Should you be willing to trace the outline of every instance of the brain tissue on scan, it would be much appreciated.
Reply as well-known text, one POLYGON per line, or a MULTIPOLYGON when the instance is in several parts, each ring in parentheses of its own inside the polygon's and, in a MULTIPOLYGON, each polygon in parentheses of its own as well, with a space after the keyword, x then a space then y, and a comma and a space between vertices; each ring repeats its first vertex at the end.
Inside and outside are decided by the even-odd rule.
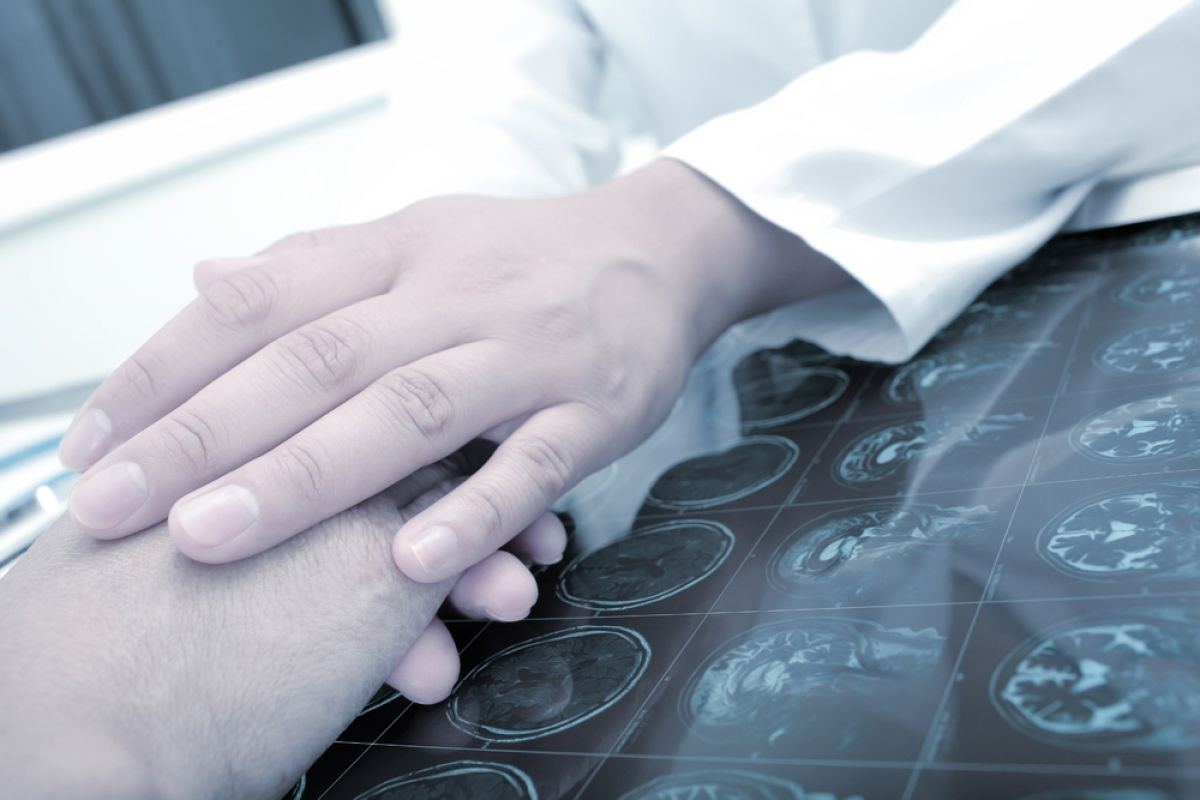
POLYGON ((1048 316, 1055 307, 1069 307, 1077 302, 1082 281, 1095 279, 1083 276, 1076 280, 1064 275, 1054 279, 1016 286, 1006 285, 993 286, 968 306, 961 314, 934 337, 936 341, 959 341, 1014 332, 1026 335, 1031 324, 1048 316))
POLYGON ((393 800, 399 798, 414 800, 467 800, 471 798, 487 798, 491 800, 537 800, 538 794, 529 776, 518 768, 499 763, 469 760, 457 760, 413 772, 388 780, 357 796, 354 800, 393 800))
POLYGON ((795 463, 799 455, 799 447, 789 439, 778 436, 756 436, 746 438, 728 450, 687 460, 668 469, 652 487, 647 499, 650 504, 664 508, 680 510, 703 508, 726 504, 758 492, 781 478, 795 463))
POLYGON ((1148 752, 1200 747, 1200 611, 1192 607, 1162 607, 1139 612, 1117 612, 1063 623, 1018 646, 1000 665, 991 678, 991 700, 1010 724, 1027 736, 1069 748, 1110 750, 1117 747, 1148 752))
POLYGON ((1200 367, 1200 322, 1193 320, 1183 320, 1138 329, 1117 337, 1099 348, 1094 355, 1094 362, 1104 372, 1118 376, 1164 375, 1189 371, 1200 367))
POLYGON ((1066 510, 1042 529, 1036 542, 1039 556, 1056 569, 1073 577, 1099 581, 1168 580, 1200 576, 1200 480, 1170 480, 1149 483, 1091 498, 1066 510))
POLYGON ((850 378, 842 369, 829 365, 810 365, 806 366, 793 366, 788 369, 745 379, 734 383, 739 403, 741 425, 748 430, 772 428, 800 421, 833 404, 844 394, 850 383, 850 378))
POLYGON ((985 394, 981 399, 987 400, 986 390, 1040 355, 1056 347, 1052 344, 1035 342, 999 342, 972 343, 938 349, 919 356, 895 370, 883 388, 884 398, 890 403, 904 405, 947 398, 963 400, 973 394, 985 394))
POLYGON ((963 507, 945 507, 932 503, 888 502, 828 514, 798 528, 786 537, 774 554, 768 567, 768 579, 774 587, 786 593, 800 596, 826 587, 842 601, 853 601, 874 593, 881 585, 904 580, 909 573, 901 562, 906 558, 918 556, 932 547, 945 548, 959 542, 977 540, 985 536, 996 513, 985 506, 963 507))
POLYGON ((651 658, 650 646, 638 632, 621 626, 584 625, 529 639, 494 654, 470 671, 463 679, 448 702, 447 715, 454 726, 481 739, 498 742, 528 741, 564 731, 606 710, 623 697, 642 676, 651 658))
POLYGON ((1032 417, 1023 413, 987 415, 981 418, 962 418, 944 417, 909 421, 885 426, 864 434, 848 445, 834 462, 833 475, 838 482, 851 487, 866 486, 892 478, 919 460, 959 450, 972 450, 1001 444, 1032 422, 1032 417))
POLYGON ((1079 452, 1095 460, 1113 463, 1151 463, 1191 457, 1200 453, 1200 387, 1185 387, 1170 392, 1133 401, 1104 410, 1083 421, 1073 429, 1070 439, 1072 446, 1079 452))
POLYGON ((676 594, 698 583, 719 568, 733 548, 735 536, 727 527, 718 523, 698 520, 678 520, 640 529, 598 550, 575 559, 564 569, 557 585, 557 594, 563 601, 579 607, 597 610, 624 610, 654 603, 676 594))
POLYGON ((1191 264, 1179 265, 1154 269, 1118 287, 1115 295, 1117 300, 1126 305, 1143 308, 1158 308, 1181 307, 1191 305, 1200 300, 1200 272, 1191 264))
POLYGON ((751 628, 720 647, 694 672, 682 697, 680 712, 685 724, 698 737, 740 753, 754 756, 794 752, 814 737, 840 748, 851 745, 871 722, 865 708, 858 714, 853 708, 871 700, 885 701, 895 689, 895 682, 931 670, 940 656, 946 639, 933 630, 887 629, 871 621, 841 618, 805 618, 751 628))
MULTIPOLYGON (((619 800, 839 800, 835 795, 823 792, 809 792, 791 780, 774 775, 742 769, 709 769, 671 774, 652 780, 621 796, 619 800)), ((857 795, 842 800, 863 800, 857 795)))

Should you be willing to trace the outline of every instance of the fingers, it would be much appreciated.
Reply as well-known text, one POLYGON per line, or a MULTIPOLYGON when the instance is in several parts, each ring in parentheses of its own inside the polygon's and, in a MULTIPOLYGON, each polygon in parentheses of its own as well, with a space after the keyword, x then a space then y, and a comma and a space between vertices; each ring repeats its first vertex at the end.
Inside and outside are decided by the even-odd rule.
POLYGON ((610 443, 603 438, 604 427, 594 413, 577 404, 563 404, 539 412, 501 444, 485 465, 458 488, 404 525, 393 542, 393 555, 399 568, 412 579, 424 582, 436 581, 458 573, 499 548, 532 523, 567 490, 607 458, 610 443))
POLYGON ((508 550, 518 556, 524 557, 539 565, 548 565, 558 563, 562 559, 567 543, 566 531, 560 519, 554 513, 546 512, 520 533, 508 545, 508 550))
POLYGON ((522 562, 511 553, 499 550, 464 572, 450 592, 449 601, 467 616, 509 622, 526 618, 536 600, 538 592, 535 579, 522 562))
POLYGON ((306 323, 388 289, 395 277, 395 267, 371 252, 317 247, 256 256, 240 265, 220 264, 198 270, 197 281, 205 285, 201 296, 188 305, 101 384, 67 432, 60 448, 60 459, 71 469, 83 470, 95 463, 114 447, 176 407, 202 387, 268 343, 306 323))
POLYGON ((308 324, 280 338, 237 366, 109 454, 86 473, 72 494, 70 508, 77 522, 97 538, 116 538, 141 529, 166 517, 172 502, 271 449, 355 395, 397 363, 409 362, 457 343, 459 335, 453 324, 434 324, 434 316, 415 309, 402 329, 390 320, 397 310, 388 297, 372 298, 308 324))
POLYGON ((389 684, 413 702, 420 704, 434 704, 448 697, 457 681, 460 667, 457 647, 446 626, 439 619, 434 619, 403 655, 387 680, 389 684))
POLYGON ((181 500, 172 509, 167 523, 175 543, 190 557, 210 563, 223 563, 261 552, 334 513, 376 493, 419 468, 453 452, 487 428, 540 402, 541 384, 531 363, 510 364, 503 345, 495 342, 476 342, 445 351, 392 371, 278 447, 181 500))

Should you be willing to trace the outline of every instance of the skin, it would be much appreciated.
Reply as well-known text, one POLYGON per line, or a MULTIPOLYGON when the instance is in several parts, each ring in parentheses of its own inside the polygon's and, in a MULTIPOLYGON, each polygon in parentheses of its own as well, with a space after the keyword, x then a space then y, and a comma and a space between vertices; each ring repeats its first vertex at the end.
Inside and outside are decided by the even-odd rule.
POLYGON ((510 619, 524 614, 500 601, 515 581, 533 586, 529 576, 484 561, 512 539, 537 561, 561 556, 546 510, 577 482, 641 443, 666 418, 695 359, 732 323, 844 283, 846 274, 795 237, 758 217, 719 187, 679 162, 663 158, 632 174, 580 194, 548 199, 434 198, 373 222, 292 237, 252 258, 202 263, 195 273, 202 294, 103 383, 67 433, 62 450, 63 463, 86 472, 71 498, 71 514, 82 529, 98 539, 118 539, 167 518, 171 539, 187 557, 216 565, 262 552, 481 436, 501 443, 480 470, 447 496, 398 528, 391 551, 396 565, 414 581, 437 582, 466 571, 463 602, 481 614, 510 619))
MULTIPOLYGON (((217 567, 181 557, 161 525, 114 543, 96 542, 66 518, 44 534, 0 583, 0 754, 6 797, 73 797, 166 798, 279 797, 354 717, 406 650, 430 645, 429 635, 450 637, 441 626, 421 634, 453 582, 416 583, 394 569, 389 542, 396 528, 452 488, 454 469, 444 464, 424 470, 393 490, 329 519, 259 558, 217 567)), ((444 695, 456 680, 457 670, 440 674, 425 670, 405 687, 411 694, 444 695)))

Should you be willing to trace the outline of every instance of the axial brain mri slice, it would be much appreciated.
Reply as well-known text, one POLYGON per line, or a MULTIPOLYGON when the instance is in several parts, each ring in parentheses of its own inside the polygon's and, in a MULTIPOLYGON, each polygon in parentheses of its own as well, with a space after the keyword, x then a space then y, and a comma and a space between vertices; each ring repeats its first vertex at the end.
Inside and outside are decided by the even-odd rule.
POLYGON ((1121 376, 1169 374, 1200 368, 1200 322, 1192 320, 1182 320, 1143 328, 1124 334, 1098 349, 1093 360, 1100 369, 1110 374, 1121 376))
POLYGON ((748 429, 755 429, 776 427, 801 420, 831 405, 843 395, 850 383, 850 378, 842 369, 832 366, 798 366, 786 371, 776 372, 736 384, 742 426, 748 429))
POLYGON ((1019 646, 1003 661, 992 676, 990 694, 993 703, 1012 726, 1028 736, 1069 748, 1111 750, 1118 747, 1143 751, 1164 751, 1200 747, 1200 610, 1190 607, 1162 607, 1139 612, 1116 612, 1059 624, 1019 646))
POLYGON ((447 712, 450 722, 467 733, 492 742, 527 741, 569 729, 611 707, 635 685, 647 668, 652 653, 647 640, 634 630, 619 626, 585 625, 536 637, 509 647, 493 655, 470 671, 462 680, 449 701, 447 712))
POLYGON ((808 737, 831 738, 838 749, 854 743, 865 721, 865 715, 856 716, 850 706, 873 699, 884 702, 896 686, 891 683, 932 669, 941 654, 946 640, 934 630, 887 629, 871 621, 846 618, 804 618, 752 628, 722 645, 695 670, 683 694, 680 711, 683 721, 696 736, 715 744, 755 755, 795 752, 808 737))
POLYGON ((895 370, 884 386, 884 398, 890 403, 904 405, 951 395, 963 395, 985 387, 987 380, 1016 370, 1025 362, 1055 347, 1048 343, 992 341, 973 343, 937 350, 917 357, 895 370))
POLYGON ((665 523, 638 530, 598 550, 575 559, 563 571, 557 587, 557 594, 563 601, 579 607, 597 610, 624 610, 656 602, 676 594, 696 584, 711 574, 725 561, 732 549, 736 537, 727 527, 718 523, 694 520, 679 520, 665 523))
MULTIPOLYGON (((621 796, 619 800, 838 800, 835 795, 822 792, 808 792, 792 781, 770 774, 737 769, 710 769, 666 775, 651 781, 621 796)), ((862 800, 856 797, 844 800, 862 800)))
POLYGON ((1200 387, 1189 387, 1123 404, 1098 413, 1076 426, 1069 441, 1076 450, 1095 460, 1118 463, 1150 463, 1189 457, 1200 453, 1200 387))
POLYGON ((1023 413, 988 415, 978 419, 970 418, 956 419, 948 417, 914 420, 892 424, 864 434, 847 446, 833 464, 833 475, 838 482, 851 487, 859 487, 887 480, 921 458, 937 455, 961 448, 971 448, 999 444, 1033 421, 1032 417, 1023 413))
POLYGON ((1091 498, 1066 510, 1042 529, 1037 540, 1037 550, 1041 558, 1058 570, 1073 577, 1099 581, 1165 580, 1200 576, 1200 481, 1173 480, 1150 483, 1091 498))
POLYGON ((649 491, 648 502, 659 507, 682 510, 722 505, 750 495, 777 481, 793 466, 799 455, 799 447, 789 439, 778 436, 756 436, 746 438, 728 450, 687 460, 667 470, 649 491))
POLYGON ((1191 264, 1182 264, 1177 266, 1165 267, 1151 270, 1119 287, 1116 294, 1117 301, 1131 306, 1146 308, 1180 307, 1194 304, 1200 297, 1200 272, 1191 264))
POLYGON ((528 775, 518 768, 499 763, 467 760, 458 760, 420 770, 388 780, 357 796, 355 800, 471 800, 485 797, 491 800, 538 800, 538 793, 528 775))
POLYGON ((972 303, 956 318, 934 337, 936 341, 957 341, 980 338, 1007 330, 1019 329, 1026 331, 1032 322, 1046 315, 1042 307, 1058 303, 1071 303, 1077 296, 1081 282, 1064 276, 1053 280, 1048 280, 1017 286, 996 286, 989 289, 972 303))
POLYGON ((936 504, 891 502, 870 505, 825 515, 797 529, 787 536, 776 551, 768 567, 768 579, 774 587, 788 594, 799 595, 825 584, 847 600, 870 594, 881 582, 903 581, 907 573, 903 565, 891 562, 929 547, 947 547, 956 543, 983 538, 995 516, 995 512, 985 506, 963 507, 944 507, 936 504))

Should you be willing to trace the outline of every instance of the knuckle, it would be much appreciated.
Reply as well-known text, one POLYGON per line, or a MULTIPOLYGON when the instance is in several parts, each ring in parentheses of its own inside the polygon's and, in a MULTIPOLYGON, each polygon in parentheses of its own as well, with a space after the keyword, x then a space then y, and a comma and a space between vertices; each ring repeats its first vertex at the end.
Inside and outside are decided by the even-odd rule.
POLYGON ((368 349, 366 334, 360 326, 344 318, 330 318, 306 325, 281 340, 278 346, 290 371, 311 387, 331 389, 349 380, 358 370, 368 349))
POLYGON ((138 397, 148 400, 155 398, 158 392, 158 379, 155 370, 146 359, 138 355, 133 355, 119 367, 115 377, 122 384, 130 388, 138 397))
POLYGON ((318 248, 323 242, 320 231, 306 230, 296 232, 283 237, 268 247, 266 252, 277 252, 309 250, 318 248))
POLYGON ((383 412, 389 419, 398 420, 408 429, 414 430, 426 439, 431 440, 445 433, 453 424, 455 413, 453 402, 438 383, 428 375, 418 370, 408 368, 389 372, 376 382, 376 392, 383 406, 383 412))
POLYGON ((562 445, 541 436, 526 436, 511 441, 519 470, 535 483, 538 490, 544 495, 557 498, 571 482, 574 472, 573 462, 562 445))
POLYGON ((502 498, 502 494, 498 487, 488 483, 478 482, 466 482, 456 490, 456 494, 473 511, 472 516, 478 525, 465 533, 477 535, 481 544, 488 545, 496 545, 495 539, 502 532, 506 515, 504 511, 505 504, 502 498))
POLYGON ((269 272, 258 268, 249 268, 224 277, 205 289, 202 295, 204 313, 210 322, 221 328, 239 330, 259 324, 268 318, 278 303, 280 291, 279 285, 269 272))
POLYGON ((332 475, 328 454, 316 443, 291 441, 283 444, 275 451, 274 460, 275 470, 285 485, 294 487, 308 496, 321 496, 327 492, 332 475))
POLYGON ((195 473, 208 474, 215 469, 221 443, 215 426, 198 413, 187 409, 178 409, 163 419, 161 430, 165 446, 185 459, 195 473))

